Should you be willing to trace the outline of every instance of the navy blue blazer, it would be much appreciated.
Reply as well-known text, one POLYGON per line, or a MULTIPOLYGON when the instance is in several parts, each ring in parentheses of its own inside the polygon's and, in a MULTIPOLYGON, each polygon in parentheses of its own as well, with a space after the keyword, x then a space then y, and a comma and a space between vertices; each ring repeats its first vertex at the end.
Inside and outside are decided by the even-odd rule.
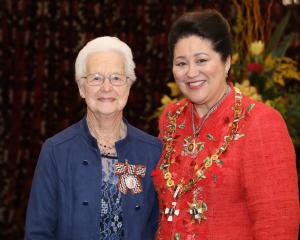
MULTIPOLYGON (((96 140, 90 135, 85 118, 45 141, 42 148, 34 175, 26 217, 25 240, 99 240, 101 184, 101 155, 96 140)), ((157 228, 159 212, 157 198, 152 181, 151 174, 159 159, 162 149, 160 140, 143 132, 132 126, 125 121, 127 126, 127 136, 115 144, 120 163, 128 160, 128 164, 142 164, 146 166, 146 175, 141 180, 143 192, 134 195, 129 191, 126 195, 122 193, 122 208, 123 212, 124 240, 154 239, 154 235, 157 228)))

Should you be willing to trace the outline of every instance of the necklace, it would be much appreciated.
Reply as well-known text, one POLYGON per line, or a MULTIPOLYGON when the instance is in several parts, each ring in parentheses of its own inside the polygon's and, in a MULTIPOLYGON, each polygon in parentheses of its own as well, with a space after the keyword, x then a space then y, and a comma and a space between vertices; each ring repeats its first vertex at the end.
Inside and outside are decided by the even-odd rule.
POLYGON ((203 117, 198 127, 197 128, 195 127, 194 112, 194 104, 192 107, 192 125, 193 135, 194 137, 198 136, 198 134, 202 127, 204 123, 209 117, 213 112, 215 112, 218 107, 223 101, 228 94, 230 93, 231 89, 228 84, 225 91, 221 98, 213 105, 203 117))
POLYGON ((119 131, 118 136, 114 137, 112 142, 114 143, 109 144, 105 143, 110 141, 103 141, 104 138, 103 137, 99 137, 96 130, 95 130, 94 126, 91 121, 88 120, 88 117, 87 119, 87 124, 90 131, 93 137, 95 137, 99 148, 101 152, 101 154, 109 156, 116 156, 117 154, 115 146, 115 142, 125 137, 127 132, 127 128, 124 122, 122 120, 121 122, 119 131))
POLYGON ((113 145, 107 145, 103 144, 99 141, 97 139, 98 146, 100 150, 102 155, 111 156, 115 156, 117 155, 115 146, 113 145))
MULTIPOLYGON (((230 144, 234 139, 238 131, 238 126, 239 122, 242 118, 242 113, 241 104, 242 96, 240 91, 236 88, 235 95, 235 102, 233 108, 233 121, 229 125, 228 134, 224 137, 224 141, 211 155, 206 157, 201 164, 194 167, 194 172, 192 177, 186 182, 183 178, 175 185, 172 174, 169 169, 171 165, 175 162, 173 155, 175 151, 174 148, 174 142, 176 131, 177 123, 177 119, 184 110, 188 104, 188 102, 175 111, 174 115, 170 114, 168 115, 169 123, 167 133, 164 137, 165 145, 165 151, 163 157, 163 162, 160 167, 160 169, 163 173, 166 184, 167 189, 172 193, 173 200, 170 207, 165 209, 165 214, 168 215, 168 221, 172 221, 173 217, 179 215, 180 211, 179 209, 176 209, 177 200, 183 195, 188 192, 194 189, 197 183, 206 178, 205 174, 208 169, 215 163, 220 162, 219 158, 227 149, 230 144)), ((204 218, 200 213, 204 213, 202 212, 208 209, 204 202, 198 203, 197 201, 197 197, 194 197, 193 202, 190 206, 190 212, 195 219, 204 218)))
POLYGON ((196 129, 195 124, 194 115, 195 117, 194 109, 194 105, 192 105, 191 117, 192 121, 192 129, 193 135, 189 136, 184 139, 184 147, 182 151, 182 156, 189 156, 193 158, 196 158, 198 153, 204 149, 204 142, 197 142, 196 140, 200 131, 202 127, 205 122, 209 117, 218 107, 229 93, 231 89, 230 89, 229 85, 226 85, 227 87, 224 93, 220 99, 213 105, 203 117, 198 127, 196 129))

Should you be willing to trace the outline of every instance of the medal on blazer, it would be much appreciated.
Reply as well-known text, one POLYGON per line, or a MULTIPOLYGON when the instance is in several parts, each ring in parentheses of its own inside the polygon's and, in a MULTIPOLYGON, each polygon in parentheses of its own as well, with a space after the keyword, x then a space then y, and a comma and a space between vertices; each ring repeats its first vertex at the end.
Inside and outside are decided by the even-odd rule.
POLYGON ((143 165, 128 164, 128 163, 127 159, 124 163, 119 162, 115 163, 115 171, 116 175, 119 175, 119 179, 118 186, 119 191, 124 194, 127 194, 128 190, 129 189, 132 193, 133 194, 141 193, 143 191, 141 183, 140 178, 144 177, 146 172, 146 167, 143 165))

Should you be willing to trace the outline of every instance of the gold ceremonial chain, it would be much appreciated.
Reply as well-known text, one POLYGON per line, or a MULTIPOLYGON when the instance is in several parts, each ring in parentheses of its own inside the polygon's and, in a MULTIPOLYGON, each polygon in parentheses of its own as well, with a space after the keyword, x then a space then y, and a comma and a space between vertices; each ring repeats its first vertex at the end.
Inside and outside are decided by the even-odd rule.
POLYGON ((174 189, 174 191, 172 187, 174 186, 174 181, 172 178, 172 173, 169 171, 170 165, 174 163, 173 155, 175 151, 174 148, 174 142, 176 130, 176 122, 179 116, 187 106, 189 104, 187 103, 182 106, 176 111, 174 115, 170 113, 167 114, 169 122, 167 133, 164 137, 165 145, 165 149, 164 161, 159 168, 163 171, 164 178, 166 179, 166 185, 171 192, 173 190, 173 199, 177 199, 185 193, 192 189, 193 186, 200 181, 205 178, 205 172, 215 163, 220 162, 219 158, 226 150, 232 141, 233 141, 238 130, 238 124, 242 117, 242 111, 241 107, 242 97, 241 92, 236 88, 235 101, 233 108, 234 113, 234 117, 233 121, 229 124, 229 128, 228 135, 225 135, 223 144, 211 155, 206 157, 201 165, 195 165, 194 169, 195 173, 193 177, 189 179, 189 180, 186 184, 182 178, 174 189))

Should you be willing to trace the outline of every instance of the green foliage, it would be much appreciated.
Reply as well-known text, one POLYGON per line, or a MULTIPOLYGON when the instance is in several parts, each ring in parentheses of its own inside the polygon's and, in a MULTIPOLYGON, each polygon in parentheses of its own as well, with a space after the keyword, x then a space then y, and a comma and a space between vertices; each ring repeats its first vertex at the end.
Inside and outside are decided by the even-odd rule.
POLYGON ((279 43, 284 32, 289 21, 291 15, 290 11, 289 11, 277 26, 270 40, 267 48, 266 49, 266 55, 273 51, 272 50, 276 49, 279 43))

